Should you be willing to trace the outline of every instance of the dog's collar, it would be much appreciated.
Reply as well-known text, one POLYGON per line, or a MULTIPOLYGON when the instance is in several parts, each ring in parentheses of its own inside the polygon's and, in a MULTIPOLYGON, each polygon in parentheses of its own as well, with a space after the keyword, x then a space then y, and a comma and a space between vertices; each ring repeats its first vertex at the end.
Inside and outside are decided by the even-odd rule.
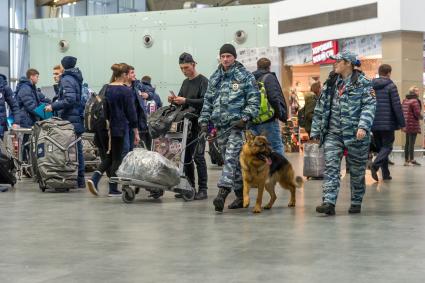
POLYGON ((256 157, 261 160, 265 162, 269 165, 271 165, 272 161, 270 157, 262 153, 258 153, 256 157))

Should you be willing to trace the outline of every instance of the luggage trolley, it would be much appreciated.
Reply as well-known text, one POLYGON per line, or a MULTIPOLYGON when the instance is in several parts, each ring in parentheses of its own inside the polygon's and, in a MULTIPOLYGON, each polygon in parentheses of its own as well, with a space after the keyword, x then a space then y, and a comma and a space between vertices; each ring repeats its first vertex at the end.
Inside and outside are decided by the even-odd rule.
POLYGON ((150 196, 156 199, 162 196, 165 191, 169 191, 182 194, 182 198, 186 201, 190 201, 194 199, 195 193, 195 188, 190 185, 184 173, 184 169, 185 151, 189 132, 191 125, 190 120, 185 116, 182 122, 173 122, 171 127, 165 136, 152 141, 152 150, 159 153, 175 163, 178 167, 180 178, 180 182, 177 186, 169 187, 141 180, 128 178, 116 177, 111 178, 111 181, 121 185, 122 193, 122 200, 126 203, 130 203, 134 201, 136 194, 138 194, 141 187, 152 194, 150 196))
POLYGON ((17 170, 18 180, 21 180, 22 173, 23 174, 30 178, 33 176, 32 163, 32 159, 30 149, 32 132, 32 128, 19 128, 13 129, 12 127, 11 133, 15 135, 17 141, 17 145, 15 147, 13 141, 13 135, 12 138, 12 147, 14 150, 14 155, 18 159, 17 166, 17 170), (27 156, 27 160, 23 160, 23 149, 26 145, 28 148, 27 156), (29 137, 26 143, 23 145, 23 139, 24 135, 28 135, 29 137))

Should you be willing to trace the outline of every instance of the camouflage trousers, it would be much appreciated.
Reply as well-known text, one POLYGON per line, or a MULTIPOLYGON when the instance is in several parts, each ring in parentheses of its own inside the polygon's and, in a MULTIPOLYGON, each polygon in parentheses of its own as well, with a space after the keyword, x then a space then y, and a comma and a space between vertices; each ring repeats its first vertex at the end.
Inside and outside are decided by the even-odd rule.
POLYGON ((229 132, 222 134, 228 129, 219 129, 217 134, 219 137, 217 140, 223 157, 224 163, 221 176, 219 178, 217 186, 220 188, 227 188, 235 190, 242 190, 243 186, 241 169, 240 165, 239 158, 243 143, 243 131, 239 129, 233 129, 229 132))
POLYGON ((351 198, 351 203, 357 205, 361 205, 365 190, 365 176, 366 166, 368 159, 369 146, 370 136, 366 136, 363 140, 345 145, 342 136, 329 133, 326 137, 324 141, 325 167, 323 189, 323 201, 335 205, 336 203, 340 187, 341 161, 345 147, 349 153, 346 159, 348 164, 350 176, 351 198))

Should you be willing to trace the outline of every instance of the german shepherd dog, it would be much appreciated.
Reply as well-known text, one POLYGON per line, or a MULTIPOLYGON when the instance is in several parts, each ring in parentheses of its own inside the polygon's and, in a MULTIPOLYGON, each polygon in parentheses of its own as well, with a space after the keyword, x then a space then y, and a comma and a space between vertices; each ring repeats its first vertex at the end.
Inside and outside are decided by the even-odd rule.
POLYGON ((290 200, 288 204, 289 207, 294 207, 296 203, 296 188, 303 186, 303 178, 299 176, 295 177, 295 173, 292 166, 286 158, 277 153, 272 151, 270 144, 265 136, 255 136, 249 131, 245 131, 246 141, 243 146, 240 156, 240 161, 243 179, 243 207, 247 208, 250 202, 249 191, 251 187, 258 187, 258 192, 256 202, 253 212, 260 213, 262 209, 262 200, 264 189, 266 189, 270 195, 270 201, 263 209, 271 209, 276 199, 275 186, 277 182, 285 189, 289 190, 291 194, 290 200))

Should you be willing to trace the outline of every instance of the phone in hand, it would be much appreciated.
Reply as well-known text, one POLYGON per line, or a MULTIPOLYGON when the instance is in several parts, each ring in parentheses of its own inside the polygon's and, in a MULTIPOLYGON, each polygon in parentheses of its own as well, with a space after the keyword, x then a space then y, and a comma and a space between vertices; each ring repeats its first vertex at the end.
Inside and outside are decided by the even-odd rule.
POLYGON ((176 96, 173 90, 169 90, 169 93, 172 95, 170 96, 176 97, 176 96))

